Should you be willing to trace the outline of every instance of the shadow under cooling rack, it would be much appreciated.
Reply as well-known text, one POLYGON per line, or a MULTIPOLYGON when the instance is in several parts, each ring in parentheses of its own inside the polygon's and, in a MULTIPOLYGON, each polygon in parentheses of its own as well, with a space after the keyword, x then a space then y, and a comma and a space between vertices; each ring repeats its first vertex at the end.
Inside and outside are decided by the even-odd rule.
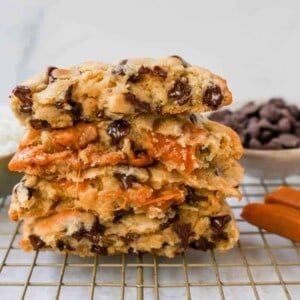
POLYGON ((300 188, 300 177, 296 177, 281 181, 258 181, 247 178, 241 189, 243 196, 243 200, 239 202, 235 199, 227 199, 233 210, 241 233, 240 240, 235 248, 225 254, 214 251, 202 252, 190 250, 184 254, 171 259, 149 255, 123 255, 108 257, 82 258, 71 255, 62 255, 50 252, 38 252, 26 253, 21 250, 18 244, 20 224, 10 222, 7 216, 9 197, 1 198, 0 209, 0 299, 7 299, 110 299, 147 299, 241 299, 245 300, 249 299, 299 299, 300 291, 300 245, 278 236, 259 229, 242 220, 239 216, 244 205, 251 202, 261 202, 265 194, 283 184, 300 188))

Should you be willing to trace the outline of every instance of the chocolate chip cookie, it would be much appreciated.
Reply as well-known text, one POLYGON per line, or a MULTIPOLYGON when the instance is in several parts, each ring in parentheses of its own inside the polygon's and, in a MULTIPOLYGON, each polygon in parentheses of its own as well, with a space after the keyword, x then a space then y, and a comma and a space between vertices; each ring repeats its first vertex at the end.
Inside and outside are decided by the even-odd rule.
POLYGON ((231 103, 232 97, 225 80, 205 69, 187 64, 184 60, 177 56, 172 56, 161 59, 125 59, 116 64, 107 64, 99 62, 93 62, 85 63, 66 69, 50 67, 35 77, 28 80, 14 89, 11 95, 11 104, 17 118, 23 123, 36 129, 47 128, 58 128, 71 127, 79 121, 85 121, 94 122, 100 119, 128 115, 134 115, 142 113, 155 114, 177 114, 187 112, 201 112, 215 110, 231 103))
MULTIPOLYGON (((165 217, 169 209, 184 203, 196 203, 198 199, 206 208, 212 198, 217 200, 221 197, 230 196, 240 197, 240 193, 236 187, 241 178, 241 170, 239 166, 235 169, 230 165, 229 174, 215 174, 215 169, 206 170, 187 177, 180 176, 176 171, 169 172, 161 166, 157 165, 146 169, 121 166, 112 166, 99 169, 92 169, 84 173, 81 179, 46 179, 31 175, 25 175, 22 181, 16 185, 12 194, 12 200, 9 211, 10 218, 15 221, 37 216, 44 216, 56 213, 66 209, 79 209, 83 211, 91 211, 103 221, 112 220, 121 212, 132 210, 137 213, 143 213, 150 218, 156 218, 165 217)), ((216 202, 213 207, 218 207, 216 202)), ((202 209, 201 204, 197 209, 202 209)))
POLYGON ((67 177, 69 173, 75 172, 79 173, 90 168, 114 165, 126 165, 134 167, 147 167, 160 162, 170 171, 175 170, 185 175, 191 174, 196 170, 221 165, 229 160, 238 160, 242 154, 242 150, 238 136, 234 131, 220 124, 208 120, 200 116, 183 114, 179 116, 141 114, 129 119, 103 120, 91 123, 80 122, 71 128, 57 129, 30 129, 27 135, 20 144, 19 149, 11 161, 9 167, 11 171, 25 172, 30 175, 67 177))
POLYGON ((212 214, 205 214, 206 210, 196 208, 186 203, 179 206, 175 209, 171 209, 165 218, 150 218, 144 214, 128 213, 122 214, 113 221, 103 221, 91 213, 74 210, 65 210, 47 217, 27 218, 23 226, 23 236, 20 243, 22 248, 27 251, 38 250, 49 250, 76 254, 81 256, 110 255, 124 253, 141 253, 148 252, 169 257, 173 257, 189 248, 205 251, 209 249, 224 251, 233 247, 239 236, 237 227, 228 206, 224 201, 220 200, 218 209, 212 214))

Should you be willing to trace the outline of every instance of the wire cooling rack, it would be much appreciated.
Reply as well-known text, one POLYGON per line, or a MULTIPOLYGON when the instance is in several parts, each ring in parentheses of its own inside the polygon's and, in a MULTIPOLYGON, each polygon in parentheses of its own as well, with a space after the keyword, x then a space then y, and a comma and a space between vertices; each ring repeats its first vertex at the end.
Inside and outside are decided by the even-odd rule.
POLYGON ((278 181, 259 181, 247 178, 241 188, 244 196, 241 203, 234 199, 228 200, 232 207, 241 233, 240 240, 235 248, 226 253, 219 253, 215 251, 201 252, 190 250, 186 253, 173 259, 162 258, 150 255, 123 255, 111 257, 81 258, 71 255, 64 255, 48 252, 40 252, 24 253, 18 245, 20 224, 11 223, 7 216, 9 197, 2 198, 0 204, 0 299, 43 299, 145 299, 241 299, 245 300, 250 299, 300 299, 300 245, 252 226, 240 218, 240 213, 244 205, 251 202, 261 202, 266 192, 270 192, 282 184, 300 188, 300 177, 292 177, 287 180, 278 181))

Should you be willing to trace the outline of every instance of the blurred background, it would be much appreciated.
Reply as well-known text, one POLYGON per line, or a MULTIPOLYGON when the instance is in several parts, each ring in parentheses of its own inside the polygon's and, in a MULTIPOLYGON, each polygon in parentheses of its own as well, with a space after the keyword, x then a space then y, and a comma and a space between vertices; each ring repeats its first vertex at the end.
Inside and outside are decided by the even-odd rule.
POLYGON ((65 67, 87 60, 116 61, 134 56, 159 57, 175 54, 182 56, 188 61, 208 68, 226 78, 233 93, 236 104, 252 99, 282 96, 291 101, 297 102, 300 98, 299 85, 300 55, 300 2, 296 0, 292 1, 270 0, 265 1, 255 0, 249 1, 229 0, 225 1, 173 0, 153 0, 149 1, 133 0, 120 1, 112 0, 106 1, 30 0, 8 1, 0 0, 0 35, 1 39, 0 72, 1 83, 0 88, 0 106, 2 114, 8 112, 8 96, 13 87, 28 77, 50 65, 65 67))

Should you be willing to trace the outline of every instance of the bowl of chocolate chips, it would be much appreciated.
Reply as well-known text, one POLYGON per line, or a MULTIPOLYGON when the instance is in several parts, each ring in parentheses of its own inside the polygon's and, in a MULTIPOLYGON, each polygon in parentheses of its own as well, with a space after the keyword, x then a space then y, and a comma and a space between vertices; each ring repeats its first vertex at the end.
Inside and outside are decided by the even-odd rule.
POLYGON ((224 124, 235 130, 239 135, 245 150, 241 162, 247 175, 267 179, 284 178, 291 175, 300 174, 300 109, 297 105, 288 103, 284 100, 280 98, 273 98, 267 101, 251 101, 234 111, 225 109, 212 113, 209 117, 210 119, 224 124))

